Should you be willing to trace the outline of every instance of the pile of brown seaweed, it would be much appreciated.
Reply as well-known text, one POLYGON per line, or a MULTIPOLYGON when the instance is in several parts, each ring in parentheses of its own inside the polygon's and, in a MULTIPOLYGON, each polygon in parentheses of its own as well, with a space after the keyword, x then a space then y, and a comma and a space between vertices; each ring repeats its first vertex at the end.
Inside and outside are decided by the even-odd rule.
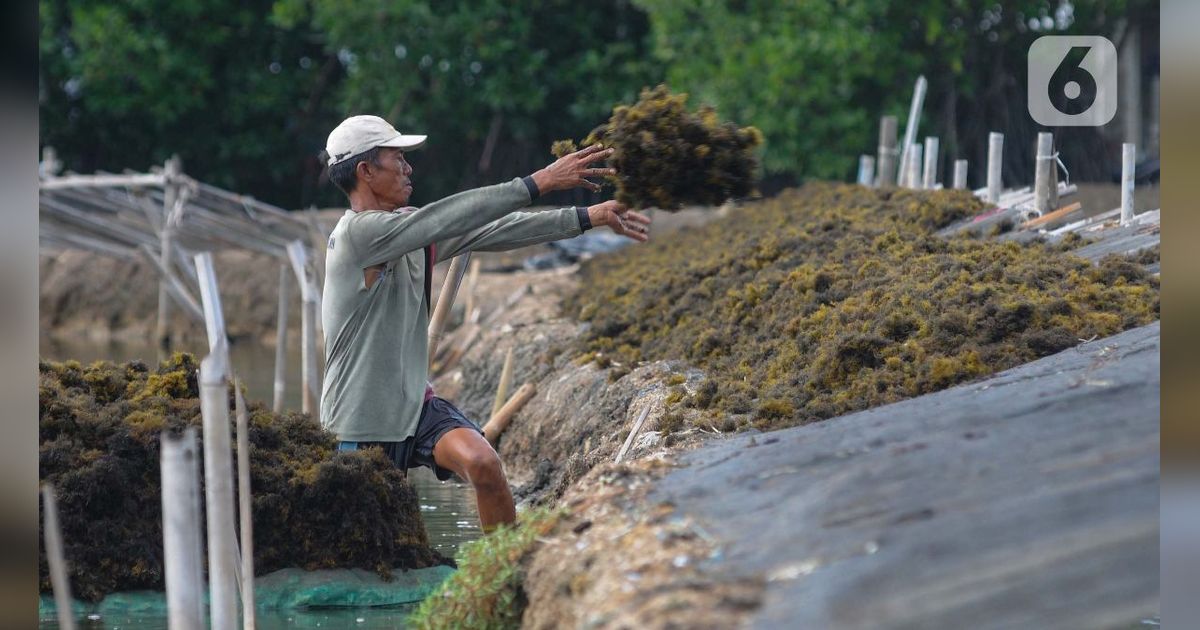
MULTIPOLYGON (((85 367, 74 361, 40 363, 40 478, 55 485, 73 594, 91 602, 115 591, 163 588, 159 444, 161 431, 181 432, 187 426, 201 427, 195 357, 178 352, 154 370, 139 361, 120 365, 101 361, 85 367)), ((278 415, 254 402, 249 408, 256 574, 264 574, 283 568, 366 568, 387 576, 392 568, 421 568, 446 562, 430 548, 415 495, 404 478, 378 450, 349 453, 334 452, 335 439, 307 415, 292 413, 278 415)), ((51 589, 43 550, 40 560, 41 591, 51 589)))
MULTIPOLYGON (((616 200, 636 208, 656 207, 675 211, 685 204, 718 205, 729 199, 745 197, 753 193, 758 163, 753 151, 764 141, 761 132, 753 127, 740 128, 732 122, 719 122, 716 111, 705 105, 693 113, 686 110, 687 94, 672 94, 664 84, 643 91, 637 104, 617 106, 608 122, 594 129, 581 143, 585 147, 599 142, 616 150, 609 163, 617 169, 618 175, 610 178, 616 182, 616 200)), ((576 144, 570 140, 555 142, 551 152, 560 157, 577 149, 576 144)))
POLYGON ((679 413, 693 407, 708 422, 729 431, 749 424, 769 429, 814 421, 931 392, 1155 320, 1159 311, 1159 281, 1130 260, 1111 256, 1096 266, 1063 252, 1064 245, 1004 243, 934 236, 934 231, 983 207, 965 191, 876 190, 850 185, 811 184, 648 246, 599 256, 583 266, 579 292, 564 304, 566 313, 592 323, 577 349, 603 366, 620 365, 610 376, 618 377, 638 360, 683 359, 708 373, 707 381, 686 397, 678 386, 679 413))

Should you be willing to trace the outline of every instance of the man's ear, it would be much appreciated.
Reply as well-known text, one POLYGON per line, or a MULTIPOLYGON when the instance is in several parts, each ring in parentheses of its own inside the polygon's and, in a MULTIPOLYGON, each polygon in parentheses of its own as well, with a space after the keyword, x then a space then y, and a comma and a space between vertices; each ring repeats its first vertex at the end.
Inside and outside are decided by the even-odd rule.
POLYGON ((362 160, 355 165, 355 169, 357 177, 365 181, 368 181, 372 175, 369 160, 362 160))

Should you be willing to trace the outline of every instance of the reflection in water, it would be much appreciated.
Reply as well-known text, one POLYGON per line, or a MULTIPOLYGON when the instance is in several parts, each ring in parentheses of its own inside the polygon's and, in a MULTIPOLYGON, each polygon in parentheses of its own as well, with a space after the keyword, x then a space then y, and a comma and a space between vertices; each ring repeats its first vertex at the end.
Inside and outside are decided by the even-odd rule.
MULTIPOLYGON (((474 492, 469 485, 454 480, 442 482, 429 469, 420 468, 409 471, 409 478, 417 494, 431 546, 444 555, 453 558, 460 544, 476 539, 480 534, 474 492)), ((258 628, 401 628, 405 617, 411 612, 411 606, 381 609, 331 609, 260 613, 258 628)), ((44 337, 39 341, 41 358, 58 361, 74 359, 86 364, 98 360, 122 362, 138 359, 152 366, 164 357, 152 344, 110 343, 100 344, 83 340, 65 342, 44 337)), ((245 382, 249 399, 262 401, 269 405, 273 397, 274 347, 242 342, 231 346, 231 359, 235 372, 245 382)), ((79 619, 79 628, 126 628, 167 629, 166 619, 154 617, 114 618, 104 619, 79 619)), ((285 403, 285 409, 300 409, 300 354, 298 348, 289 348, 285 403)), ((177 348, 203 356, 208 351, 205 346, 177 348)), ((59 627, 54 620, 45 620, 39 625, 42 630, 59 627)))

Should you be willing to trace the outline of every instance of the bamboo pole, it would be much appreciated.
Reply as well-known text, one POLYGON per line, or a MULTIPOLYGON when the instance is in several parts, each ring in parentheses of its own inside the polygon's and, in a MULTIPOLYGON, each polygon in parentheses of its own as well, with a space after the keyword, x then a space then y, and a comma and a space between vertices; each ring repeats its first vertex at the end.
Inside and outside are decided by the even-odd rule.
MULTIPOLYGON (((900 178, 912 168, 906 162, 909 148, 915 144, 920 115, 927 88, 927 81, 922 74, 916 81, 905 130, 904 141, 900 148, 901 152, 900 178)), ((912 182, 909 187, 917 187, 917 182, 912 182)))
POLYGON ((227 379, 230 372, 226 331, 211 253, 202 252, 195 255, 209 343, 209 354, 201 361, 200 372, 201 408, 203 427, 204 469, 211 627, 215 630, 233 629, 237 626, 238 556, 234 519, 233 471, 229 417, 227 379))
POLYGON ((241 586, 241 595, 244 630, 254 630, 256 625, 254 584, 253 536, 250 467, 249 425, 247 408, 241 389, 241 380, 235 382, 235 398, 237 437, 237 461, 240 532, 241 586))
MULTIPOLYGON (((180 187, 176 180, 180 169, 178 158, 172 158, 165 163, 163 177, 165 192, 159 246, 160 266, 168 270, 171 263, 175 226, 173 219, 176 203, 181 193, 180 187)), ((170 296, 169 281, 165 277, 160 280, 159 289, 155 339, 160 348, 169 349, 171 344, 169 323, 170 313, 170 296)))
POLYGON ((497 415, 507 399, 512 377, 514 356, 514 349, 511 345, 506 353, 490 416, 497 415))
POLYGON ((199 630, 204 627, 203 592, 202 547, 196 503, 198 493, 196 432, 194 427, 188 427, 180 437, 174 437, 164 430, 161 440, 161 462, 162 522, 164 545, 164 569, 167 595, 169 627, 173 630, 199 630))
POLYGON ((967 185, 967 177, 968 161, 964 159, 955 160, 954 166, 953 185, 953 189, 966 189, 967 185))
POLYGON ((1053 148, 1053 134, 1046 132, 1038 132, 1037 137, 1035 168, 1034 201, 1034 211, 1040 216, 1045 214, 1057 207, 1057 197, 1055 188, 1054 173, 1056 166, 1053 148))
POLYGON ((897 164, 897 132, 898 122, 896 116, 881 116, 877 164, 877 186, 882 187, 896 186, 897 164))
POLYGON ((874 183, 874 177, 875 159, 872 155, 860 154, 857 178, 857 184, 871 187, 874 183))
POLYGON ((53 487, 47 483, 41 486, 43 509, 43 536, 58 620, 60 628, 72 630, 76 627, 69 581, 56 502, 53 487))
POLYGON ((286 368, 287 330, 289 299, 289 293, 288 288, 290 284, 288 276, 288 264, 281 264, 279 275, 277 325, 273 390, 273 412, 282 413, 286 386, 286 368))
POLYGON ((208 355, 202 360, 200 370, 201 408, 203 424, 204 469, 211 627, 215 630, 232 630, 237 627, 238 588, 236 535, 234 529, 234 499, 227 381, 228 367, 223 354, 216 352, 208 355))
POLYGON ((470 323, 477 323, 479 318, 478 308, 476 304, 476 298, 477 286, 481 268, 481 261, 478 259, 473 259, 470 264, 467 279, 467 290, 465 302, 464 321, 470 323))
POLYGON ((287 253, 293 269, 301 288, 302 308, 301 312, 302 344, 301 348, 302 360, 302 411, 318 419, 319 413, 320 378, 318 373, 316 339, 316 320, 318 316, 317 303, 317 289, 314 276, 302 241, 296 240, 288 244, 287 253))
POLYGON ((614 463, 620 463, 627 454, 636 438, 640 433, 650 410, 650 405, 646 405, 639 416, 622 446, 615 457, 614 463))
POLYGON ((444 334, 444 330, 458 290, 470 259, 470 252, 456 257, 452 260, 432 315, 428 331, 428 365, 432 367, 437 348, 444 334))
POLYGON ((934 189, 937 182, 937 169, 939 145, 939 137, 927 136, 925 139, 923 179, 921 187, 925 189, 934 189))
POLYGON ((532 383, 524 383, 501 408, 498 412, 491 417, 483 428, 485 438, 495 447, 500 436, 507 428, 515 415, 536 393, 536 386, 532 383))
POLYGON ((1127 142, 1122 145, 1121 205, 1121 225, 1127 224, 1134 219, 1134 200, 1136 153, 1135 143, 1127 142))
POLYGON ((987 184, 985 200, 990 203, 999 203, 1002 191, 1002 173, 1003 143, 1004 137, 1002 133, 993 132, 989 133, 989 142, 987 172, 987 184))
POLYGON ((156 258, 150 247, 144 244, 137 250, 150 265, 160 276, 160 287, 165 286, 172 299, 181 307, 184 312, 197 321, 204 322, 204 315, 202 309, 183 283, 170 268, 163 267, 161 259, 156 258))

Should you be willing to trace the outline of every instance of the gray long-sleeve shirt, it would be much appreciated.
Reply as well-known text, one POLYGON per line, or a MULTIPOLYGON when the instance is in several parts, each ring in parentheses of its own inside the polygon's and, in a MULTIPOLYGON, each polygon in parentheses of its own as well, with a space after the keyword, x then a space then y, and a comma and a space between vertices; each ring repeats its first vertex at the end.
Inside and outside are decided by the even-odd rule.
POLYGON ((428 314, 424 303, 425 246, 434 242, 437 260, 442 261, 468 251, 498 251, 575 236, 582 232, 580 213, 574 207, 538 212, 513 212, 531 203, 531 191, 518 177, 510 182, 461 192, 411 212, 347 211, 335 226, 328 243, 322 317, 325 339, 326 369, 320 410, 322 425, 345 441, 399 441, 415 434, 427 382, 427 342, 428 314), (363 272, 367 267, 382 266, 369 289, 363 272))

